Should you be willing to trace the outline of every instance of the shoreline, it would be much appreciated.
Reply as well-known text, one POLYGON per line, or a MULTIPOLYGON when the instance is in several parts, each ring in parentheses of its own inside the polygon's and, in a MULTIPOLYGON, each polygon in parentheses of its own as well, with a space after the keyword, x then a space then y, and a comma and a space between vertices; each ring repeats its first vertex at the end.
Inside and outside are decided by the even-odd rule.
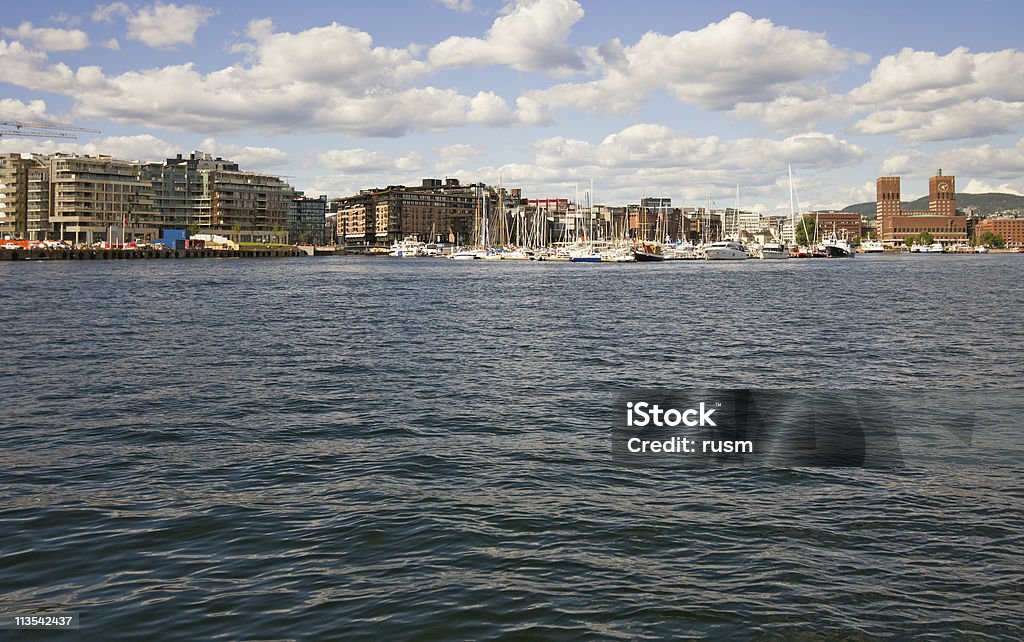
POLYGON ((65 260, 117 260, 164 259, 231 258, 274 258, 311 256, 301 248, 241 249, 237 250, 223 249, 124 249, 120 248, 102 249, 76 249, 56 248, 52 249, 34 248, 32 249, 0 249, 0 261, 42 261, 65 260))

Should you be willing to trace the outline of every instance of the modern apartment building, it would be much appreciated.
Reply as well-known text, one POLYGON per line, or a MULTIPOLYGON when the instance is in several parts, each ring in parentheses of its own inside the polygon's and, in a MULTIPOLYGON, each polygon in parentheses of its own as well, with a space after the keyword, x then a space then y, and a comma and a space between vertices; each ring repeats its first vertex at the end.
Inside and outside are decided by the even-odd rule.
POLYGON ((22 238, 26 235, 27 223, 27 164, 20 154, 5 153, 0 155, 0 237, 22 238))
POLYGON ((325 221, 328 204, 326 195, 317 198, 305 197, 301 193, 297 193, 289 202, 286 228, 290 240, 295 243, 321 245, 334 240, 325 238, 325 221))
POLYGON ((0 234, 35 239, 57 238, 86 243, 110 239, 157 237, 165 229, 186 229, 217 233, 243 240, 287 240, 289 212, 297 193, 279 177, 240 170, 236 163, 196 151, 185 158, 179 155, 162 163, 145 163, 116 159, 106 155, 63 155, 22 157, 19 153, 0 156, 0 234))
POLYGON ((518 203, 517 189, 509 192, 479 184, 463 185, 456 179, 450 178, 443 181, 439 179, 424 179, 420 186, 391 186, 384 188, 362 190, 359 194, 336 199, 338 215, 338 234, 342 243, 351 248, 387 247, 399 240, 410 238, 431 242, 444 241, 459 244, 478 244, 483 234, 490 234, 490 242, 498 244, 502 215, 499 210, 507 211, 518 203), (492 224, 484 225, 485 219, 492 224))
POLYGON ((151 183, 143 177, 141 163, 119 160, 106 155, 84 156, 60 154, 49 158, 49 188, 50 196, 49 219, 50 228, 57 238, 87 243, 107 239, 115 227, 119 230, 127 227, 152 229, 158 217, 154 204, 151 183))

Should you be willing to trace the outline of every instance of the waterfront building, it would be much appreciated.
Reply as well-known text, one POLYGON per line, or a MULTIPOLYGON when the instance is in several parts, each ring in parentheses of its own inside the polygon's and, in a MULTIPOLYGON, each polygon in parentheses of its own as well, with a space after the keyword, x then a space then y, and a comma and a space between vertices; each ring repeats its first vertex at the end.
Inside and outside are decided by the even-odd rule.
POLYGON ((49 223, 57 238, 89 243, 111 239, 112 229, 117 228, 116 240, 129 237, 122 235, 127 226, 150 233, 156 230, 150 229, 157 218, 153 203, 151 183, 143 177, 140 163, 120 160, 104 155, 75 155, 59 154, 49 158, 49 223))
POLYGON ((861 215, 854 212, 828 211, 815 211, 807 214, 815 218, 819 237, 823 235, 834 235, 840 238, 846 238, 850 240, 863 236, 863 231, 861 215))
POLYGON ((199 227, 212 233, 225 235, 239 242, 288 242, 286 227, 289 202, 296 196, 293 188, 279 177, 225 167, 199 170, 201 192, 196 211, 196 217, 199 227))
POLYGON ((1024 247, 1024 217, 1004 217, 1000 216, 983 219, 974 226, 972 238, 977 239, 986 232, 992 232, 1001 236, 1008 248, 1017 248, 1024 247))
POLYGON ((144 176, 151 182, 158 220, 157 224, 163 229, 191 229, 196 231, 210 227, 210 219, 212 194, 209 188, 208 173, 213 170, 239 171, 238 164, 195 150, 186 158, 179 154, 160 163, 146 163, 143 169, 144 176))
POLYGON ((876 214, 879 239, 886 245, 901 244, 909 237, 925 232, 930 233, 936 241, 944 243, 964 243, 968 240, 967 217, 956 213, 955 176, 943 176, 941 169, 929 180, 929 210, 902 210, 899 176, 879 177, 876 181, 876 214))
POLYGON ((448 178, 443 181, 439 179, 424 179, 419 187, 401 185, 362 190, 356 195, 334 199, 337 209, 339 242, 352 249, 367 248, 386 248, 403 239, 414 239, 425 242, 447 242, 455 244, 474 244, 482 239, 493 245, 501 243, 502 234, 507 240, 510 213, 521 203, 519 190, 505 190, 480 184, 462 185, 458 179, 448 178))
POLYGON ((27 174, 26 203, 26 213, 27 223, 26 238, 33 240, 44 240, 52 236, 52 227, 50 223, 50 173, 49 162, 45 157, 33 155, 27 174))
POLYGON ((235 236, 236 240, 287 240, 287 215, 296 191, 279 177, 240 170, 236 163, 196 151, 186 159, 179 155, 160 164, 121 160, 105 155, 56 154, 51 156, 10 154, 0 155, 0 234, 36 240, 55 238, 85 243, 158 238, 164 230, 175 229, 235 236))
POLYGON ((25 237, 27 226, 27 165, 21 155, 16 153, 0 154, 0 237, 21 238, 25 237))
POLYGON ((320 245, 325 244, 325 224, 327 209, 327 196, 323 195, 319 197, 305 197, 301 192, 296 192, 296 196, 289 201, 286 227, 289 239, 294 243, 320 245))

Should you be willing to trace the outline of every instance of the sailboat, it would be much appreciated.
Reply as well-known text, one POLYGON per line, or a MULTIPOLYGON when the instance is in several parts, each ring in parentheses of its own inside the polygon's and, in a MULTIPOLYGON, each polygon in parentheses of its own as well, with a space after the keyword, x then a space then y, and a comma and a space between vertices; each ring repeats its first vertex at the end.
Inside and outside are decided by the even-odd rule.
POLYGON ((664 260, 664 255, 660 244, 647 240, 645 228, 647 219, 644 203, 646 196, 642 195, 641 201, 638 207, 637 214, 637 238, 633 248, 633 253, 634 257, 637 262, 658 262, 664 260))
MULTIPOLYGON (((587 208, 589 221, 589 229, 584 234, 581 240, 583 244, 569 249, 569 260, 572 262, 591 263, 597 263, 602 262, 602 257, 600 253, 595 250, 593 239, 593 207, 590 193, 587 194, 588 206, 587 208)), ((574 227, 578 228, 580 224, 579 209, 578 205, 579 201, 579 192, 577 187, 576 193, 577 207, 576 211, 577 215, 574 222, 574 227)), ((591 180, 591 194, 593 190, 593 183, 591 180)), ((576 237, 579 238, 578 232, 576 237)))

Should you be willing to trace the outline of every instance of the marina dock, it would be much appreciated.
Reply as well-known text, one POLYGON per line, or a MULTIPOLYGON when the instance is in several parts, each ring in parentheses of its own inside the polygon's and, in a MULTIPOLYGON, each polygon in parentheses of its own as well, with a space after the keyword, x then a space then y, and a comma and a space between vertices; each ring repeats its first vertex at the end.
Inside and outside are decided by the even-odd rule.
POLYGON ((281 248, 234 249, 160 249, 156 248, 138 249, 119 248, 101 249, 92 248, 84 249, 56 248, 0 249, 0 261, 33 260, 123 260, 146 259, 187 259, 210 258, 274 258, 307 256, 306 252, 298 248, 290 247, 281 248))

